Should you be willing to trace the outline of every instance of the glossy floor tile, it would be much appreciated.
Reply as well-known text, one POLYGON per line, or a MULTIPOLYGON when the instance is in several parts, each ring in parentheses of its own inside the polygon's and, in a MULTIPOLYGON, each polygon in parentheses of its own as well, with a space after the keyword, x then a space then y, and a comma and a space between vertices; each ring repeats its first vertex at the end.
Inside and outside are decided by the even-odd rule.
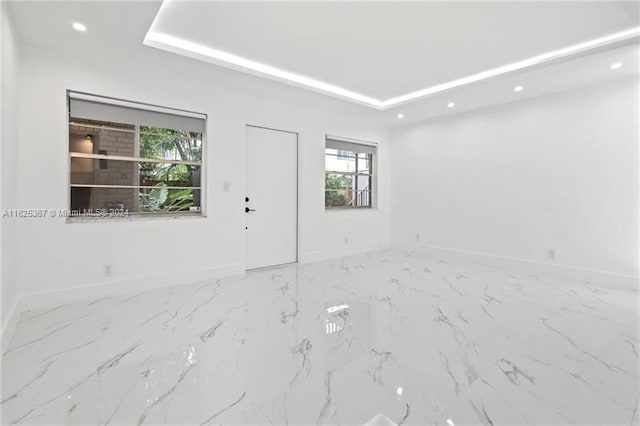
POLYGON ((191 284, 23 313, 9 347, 2 356, 2 424, 270 424, 287 425, 338 424, 512 425, 517 424, 639 424, 638 293, 618 290, 607 285, 436 257, 411 251, 382 251, 319 263, 279 267, 230 278, 191 284))

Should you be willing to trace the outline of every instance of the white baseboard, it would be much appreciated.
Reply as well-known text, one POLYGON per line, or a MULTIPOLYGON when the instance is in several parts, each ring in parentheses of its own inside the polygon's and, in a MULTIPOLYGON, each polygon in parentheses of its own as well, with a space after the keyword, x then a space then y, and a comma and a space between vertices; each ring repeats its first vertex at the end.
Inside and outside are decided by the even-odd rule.
POLYGON ((453 257, 461 260, 487 263, 502 266, 508 266, 523 269, 527 269, 533 272, 544 271, 562 277, 593 281, 611 288, 636 292, 640 291, 640 276, 606 271, 589 269, 568 264, 546 262, 493 254, 419 243, 409 243, 407 244, 392 244, 393 248, 406 249, 418 249, 427 251, 434 255, 453 257))
POLYGON ((20 303, 20 299, 16 298, 7 315, 2 327, 0 339, 0 353, 4 353, 5 350, 8 346, 16 328, 16 326, 19 320, 20 312, 21 312, 19 308, 20 303))
POLYGON ((387 249, 390 249, 391 243, 387 241, 383 242, 379 242, 362 245, 347 245, 343 248, 304 253, 300 257, 299 263, 309 263, 338 258, 346 256, 387 249))
POLYGON ((179 271, 167 274, 151 276, 130 278, 123 280, 114 281, 77 287, 71 287, 42 292, 24 294, 19 298, 18 311, 20 312, 91 300, 98 298, 122 295, 195 282, 204 280, 244 274, 244 267, 238 263, 220 266, 184 271, 179 271))

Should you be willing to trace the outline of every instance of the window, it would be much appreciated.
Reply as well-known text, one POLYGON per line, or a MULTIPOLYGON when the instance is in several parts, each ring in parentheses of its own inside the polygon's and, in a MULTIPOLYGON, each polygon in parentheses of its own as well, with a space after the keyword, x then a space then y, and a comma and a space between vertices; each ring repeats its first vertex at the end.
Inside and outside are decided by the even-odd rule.
POLYGON ((68 92, 69 122, 70 189, 69 206, 71 216, 92 217, 171 215, 202 215, 202 189, 203 145, 205 134, 206 115, 117 100, 72 92, 68 92))
POLYGON ((375 193, 374 170, 374 163, 376 152, 376 145, 343 140, 327 136, 325 154, 325 208, 357 208, 362 207, 369 208, 373 206, 375 193))

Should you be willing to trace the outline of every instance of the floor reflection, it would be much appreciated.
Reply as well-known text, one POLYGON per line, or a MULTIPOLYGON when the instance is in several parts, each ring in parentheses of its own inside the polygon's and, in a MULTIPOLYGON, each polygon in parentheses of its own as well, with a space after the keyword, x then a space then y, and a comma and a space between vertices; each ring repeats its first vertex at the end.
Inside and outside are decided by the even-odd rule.
POLYGON ((638 422, 638 293, 609 283, 564 278, 552 273, 469 263, 413 251, 384 251, 318 263, 288 266, 253 272, 245 276, 203 282, 23 313, 14 337, 2 356, 2 423, 74 424, 430 424, 454 426, 461 424, 626 424, 638 422))

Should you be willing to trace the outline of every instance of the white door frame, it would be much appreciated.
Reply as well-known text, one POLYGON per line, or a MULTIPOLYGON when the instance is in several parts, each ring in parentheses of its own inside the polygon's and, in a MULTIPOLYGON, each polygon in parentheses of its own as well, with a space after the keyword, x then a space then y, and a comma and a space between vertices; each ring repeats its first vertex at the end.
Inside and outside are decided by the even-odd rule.
MULTIPOLYGON (((244 158, 244 193, 243 200, 247 195, 247 182, 246 178, 247 174, 247 145, 246 128, 249 127, 292 134, 294 134, 296 138, 296 216, 296 250, 295 248, 296 256, 295 261, 291 263, 299 263, 300 255, 299 251, 300 245, 300 234, 299 230, 300 214, 300 186, 299 182, 300 178, 300 174, 299 161, 300 157, 299 140, 299 132, 295 131, 281 129, 265 126, 251 124, 245 123, 244 158)), ((244 246, 244 270, 248 271, 279 266, 281 265, 274 265, 261 268, 247 269, 247 256, 246 258, 248 240, 247 242, 246 232, 245 231, 244 246)), ((242 203, 244 207, 246 203, 242 203)))

